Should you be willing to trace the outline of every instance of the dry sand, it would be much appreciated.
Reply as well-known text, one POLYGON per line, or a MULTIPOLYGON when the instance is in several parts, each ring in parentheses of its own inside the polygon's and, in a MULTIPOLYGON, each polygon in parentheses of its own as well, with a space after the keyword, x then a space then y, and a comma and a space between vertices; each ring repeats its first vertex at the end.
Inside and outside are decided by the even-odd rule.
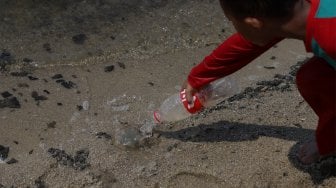
POLYGON ((0 166, 0 187, 192 187, 334 187, 336 183, 335 172, 335 159, 331 158, 320 163, 305 167, 297 162, 295 154, 299 144, 313 136, 317 118, 298 92, 290 73, 309 55, 304 52, 303 44, 299 41, 285 40, 243 69, 234 74, 243 90, 239 95, 184 121, 156 126, 153 137, 142 142, 139 148, 126 148, 116 143, 116 133, 125 128, 139 128, 164 99, 177 92, 192 67, 199 62, 221 42, 234 31, 223 15, 216 1, 151 0, 133 1, 104 0, 96 1, 58 1, 51 4, 41 0, 12 1, 0 1, 0 32, 1 56, 0 93, 5 94, 0 100, 0 145, 10 149, 7 158, 0 166), (276 76, 277 73, 288 77, 276 76))

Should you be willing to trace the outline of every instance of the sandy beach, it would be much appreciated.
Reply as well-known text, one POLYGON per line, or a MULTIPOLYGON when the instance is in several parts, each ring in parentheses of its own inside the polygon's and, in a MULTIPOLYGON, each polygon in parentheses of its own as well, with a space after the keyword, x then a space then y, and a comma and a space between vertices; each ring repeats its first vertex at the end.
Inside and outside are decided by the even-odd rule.
POLYGON ((166 98, 178 92, 189 71, 231 34, 235 32, 232 26, 224 16, 217 1, 211 0, 138 0, 96 0, 51 1, 35 0, 5 0, 0 2, 0 128, 0 187, 60 187, 148 187, 155 188, 256 187, 336 187, 336 158, 332 157, 306 167, 297 161, 296 152, 301 143, 313 138, 318 118, 298 92, 295 83, 295 71, 312 55, 306 53, 302 41, 284 40, 247 66, 233 75, 240 87, 240 92, 217 105, 182 121, 158 125, 154 129, 153 136, 145 139, 133 147, 125 147, 117 141, 122 130, 138 130, 144 123, 152 118, 152 114, 166 98))

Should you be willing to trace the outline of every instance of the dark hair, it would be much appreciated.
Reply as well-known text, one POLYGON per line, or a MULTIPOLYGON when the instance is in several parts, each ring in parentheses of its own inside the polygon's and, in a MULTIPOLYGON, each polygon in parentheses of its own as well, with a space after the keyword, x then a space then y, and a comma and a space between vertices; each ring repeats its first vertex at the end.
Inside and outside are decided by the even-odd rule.
POLYGON ((238 19, 242 19, 251 16, 261 18, 265 18, 279 20, 287 20, 293 16, 293 11, 295 4, 300 0, 220 0, 220 3, 223 9, 223 10, 227 11, 231 14, 238 19))

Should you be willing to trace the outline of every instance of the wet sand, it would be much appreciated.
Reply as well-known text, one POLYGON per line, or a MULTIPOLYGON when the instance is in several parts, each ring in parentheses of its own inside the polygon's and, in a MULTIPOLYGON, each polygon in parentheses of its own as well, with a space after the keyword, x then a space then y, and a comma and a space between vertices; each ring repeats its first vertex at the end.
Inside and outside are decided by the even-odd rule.
MULTIPOLYGON (((126 148, 116 142, 117 131, 126 128, 139 128, 164 99, 177 92, 192 66, 199 62, 234 31, 223 15, 216 1, 152 1, 144 0, 135 2, 113 0, 107 1, 60 1, 50 4, 39 1, 16 1, 1 1, 1 50, 0 99, 0 145, 9 148, 8 156, 0 166, 0 185, 8 187, 182 187, 334 187, 336 182, 334 157, 308 167, 298 163, 295 154, 299 144, 313 136, 317 118, 298 92, 293 80, 293 71, 308 57, 301 42, 292 40, 284 40, 248 66, 234 74, 242 89, 239 95, 184 121, 157 126, 152 137, 141 143, 140 147, 126 148)), ((6 149, 0 147, 0 153, 6 149)))

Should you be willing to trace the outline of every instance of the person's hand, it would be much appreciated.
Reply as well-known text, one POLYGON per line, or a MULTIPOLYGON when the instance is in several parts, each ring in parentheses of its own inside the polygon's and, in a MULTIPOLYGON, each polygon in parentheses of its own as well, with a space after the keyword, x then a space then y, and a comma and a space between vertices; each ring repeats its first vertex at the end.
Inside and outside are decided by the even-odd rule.
POLYGON ((188 104, 191 104, 189 105, 193 104, 193 98, 194 94, 198 91, 192 87, 188 82, 187 80, 183 83, 182 88, 183 91, 185 88, 186 92, 186 98, 188 102, 188 104))

